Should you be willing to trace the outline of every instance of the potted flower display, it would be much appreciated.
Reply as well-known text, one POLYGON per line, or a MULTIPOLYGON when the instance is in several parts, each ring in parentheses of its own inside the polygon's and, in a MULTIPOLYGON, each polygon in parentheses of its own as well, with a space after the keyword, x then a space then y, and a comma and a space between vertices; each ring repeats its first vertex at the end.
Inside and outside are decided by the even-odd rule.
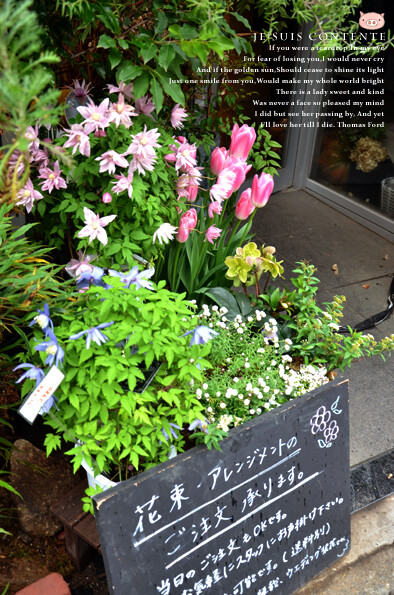
MULTIPOLYGON (((50 429, 45 440, 48 455, 65 441, 75 470, 82 466, 90 468, 93 476, 85 500, 85 510, 93 510, 91 496, 116 483, 122 486, 138 477, 138 484, 168 468, 168 459, 193 458, 195 442, 220 450, 223 437, 245 425, 253 431, 255 418, 266 412, 281 419, 281 406, 328 383, 336 368, 343 369, 356 358, 394 349, 394 336, 376 343, 373 337, 349 330, 348 337, 340 333, 343 297, 319 308, 316 301, 317 280, 313 266, 300 262, 290 287, 273 287, 284 272, 272 246, 256 246, 250 233, 253 215, 268 202, 274 183, 269 172, 254 176, 252 184, 237 196, 251 166, 248 161, 257 133, 246 124, 233 127, 229 148, 215 147, 210 157, 208 173, 198 163, 198 145, 183 136, 173 137, 157 118, 150 98, 134 101, 132 85, 109 85, 109 97, 93 102, 87 84, 78 85, 86 93, 86 104, 78 107, 76 120, 54 143, 57 160, 52 162, 45 148, 41 150, 38 126, 27 131, 31 161, 31 177, 17 197, 19 205, 46 218, 46 243, 59 251, 71 250, 65 269, 77 285, 62 306, 47 304, 31 315, 32 335, 28 354, 21 354, 18 369, 24 369, 22 396, 40 384, 50 367, 60 369, 65 376, 40 409, 50 429), (72 166, 60 160, 70 151, 75 156, 72 166)), ((338 425, 327 425, 331 412, 317 410, 311 428, 319 432, 320 448, 331 448, 338 425)), ((170 115, 173 132, 182 127, 188 114, 177 104, 170 115)), ((182 484, 176 484, 173 508, 182 506, 182 484)), ((258 490, 249 495, 252 500, 262 496, 258 490)), ((330 410, 341 412, 335 400, 330 410)))

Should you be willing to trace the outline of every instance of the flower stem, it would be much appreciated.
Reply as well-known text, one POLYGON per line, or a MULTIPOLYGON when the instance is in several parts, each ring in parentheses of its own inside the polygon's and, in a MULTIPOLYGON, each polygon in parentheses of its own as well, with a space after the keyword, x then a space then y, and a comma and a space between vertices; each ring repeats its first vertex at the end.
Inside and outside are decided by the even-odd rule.
POLYGON ((256 299, 258 298, 260 293, 259 286, 259 280, 257 272, 254 273, 255 277, 255 285, 256 295, 256 299))
POLYGON ((230 245, 234 236, 238 229, 241 222, 241 220, 237 220, 237 222, 234 227, 231 233, 230 237, 228 241, 228 245, 230 245))
POLYGON ((245 230, 240 243, 240 247, 243 244, 247 235, 247 234, 250 230, 253 219, 257 211, 257 209, 255 209, 255 210, 252 214, 250 219, 249 220, 247 225, 245 225, 245 230))

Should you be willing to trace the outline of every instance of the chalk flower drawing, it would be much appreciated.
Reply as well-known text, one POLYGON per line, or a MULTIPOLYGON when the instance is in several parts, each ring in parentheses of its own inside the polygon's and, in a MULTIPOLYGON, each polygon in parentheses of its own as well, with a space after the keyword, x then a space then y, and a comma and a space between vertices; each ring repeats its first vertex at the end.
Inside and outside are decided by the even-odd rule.
POLYGON ((311 431, 314 435, 318 432, 322 432, 326 429, 327 425, 331 418, 331 413, 322 405, 317 411, 310 421, 311 427, 312 425, 311 431))
POLYGON ((328 443, 334 441, 337 437, 339 431, 339 427, 336 421, 332 420, 328 427, 324 430, 324 436, 326 443, 328 443))
POLYGON ((322 432, 324 439, 320 438, 318 440, 318 444, 320 448, 330 448, 337 437, 339 432, 339 427, 336 421, 331 419, 331 411, 335 414, 340 414, 341 410, 338 409, 339 397, 332 405, 329 412, 324 405, 320 407, 310 421, 311 429, 311 433, 315 435, 322 432))

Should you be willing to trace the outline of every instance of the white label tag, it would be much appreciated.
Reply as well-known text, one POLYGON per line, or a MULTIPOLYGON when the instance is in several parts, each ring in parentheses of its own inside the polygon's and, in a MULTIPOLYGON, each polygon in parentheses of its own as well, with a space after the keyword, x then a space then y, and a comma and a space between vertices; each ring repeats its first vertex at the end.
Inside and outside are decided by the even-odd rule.
POLYGON ((64 378, 64 374, 54 365, 49 371, 42 381, 26 398, 18 410, 18 413, 26 419, 31 425, 39 413, 42 407, 45 403, 53 394, 64 378))

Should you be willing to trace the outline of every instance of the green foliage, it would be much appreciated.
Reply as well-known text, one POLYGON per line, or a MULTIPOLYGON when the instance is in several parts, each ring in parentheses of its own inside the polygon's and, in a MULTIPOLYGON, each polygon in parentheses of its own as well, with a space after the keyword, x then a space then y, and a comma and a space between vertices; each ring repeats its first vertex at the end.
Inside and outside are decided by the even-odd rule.
POLYGON ((0 207, 0 338, 4 336, 4 332, 13 329, 18 332, 26 319, 27 314, 43 302, 52 301, 56 299, 66 299, 64 291, 56 277, 60 269, 47 261, 51 250, 39 246, 27 239, 26 234, 31 229, 32 224, 14 228, 12 221, 11 207, 4 205, 0 207))
POLYGON ((383 353, 394 349, 394 334, 377 342, 371 334, 365 335, 350 329, 348 336, 338 333, 339 326, 343 316, 343 305, 346 299, 344 296, 335 296, 331 302, 323 304, 324 309, 317 305, 316 295, 319 281, 314 275, 316 270, 314 266, 301 261, 299 268, 293 271, 299 275, 291 280, 296 290, 287 296, 292 313, 292 319, 288 321, 288 326, 293 332, 293 351, 302 357, 305 362, 322 363, 331 371, 338 367, 342 371, 356 359, 379 354, 384 358, 383 353))
POLYGON ((62 108, 56 106, 59 92, 53 89, 54 78, 50 65, 59 61, 53 51, 42 51, 40 36, 41 32, 35 14, 31 10, 32 0, 4 0, 0 13, 0 129, 9 133, 10 141, 1 147, 5 153, 1 160, 0 169, 0 203, 15 201, 17 192, 24 184, 29 176, 28 140, 24 137, 27 127, 35 125, 38 120, 47 125, 56 124, 62 108), (10 157, 17 149, 20 153, 19 163, 25 167, 24 174, 18 179, 17 175, 9 176, 8 165, 10 157))
POLYGON ((272 139, 270 133, 261 126, 257 127, 257 138, 250 155, 250 161, 256 170, 261 170, 273 176, 278 174, 278 170, 280 167, 280 158, 276 150, 281 148, 280 144, 272 139))
MULTIPOLYGON (((107 277, 106 281, 111 284, 108 288, 94 287, 76 301, 72 301, 54 320, 54 331, 65 352, 64 367, 65 377, 56 392, 56 412, 50 411, 46 421, 57 433, 48 433, 45 442, 48 454, 60 446, 59 435, 75 444, 69 451, 76 471, 83 459, 99 473, 112 470, 118 481, 167 459, 171 442, 179 452, 183 450, 182 428, 201 417, 201 405, 191 391, 190 383, 202 379, 201 367, 207 369, 210 365, 206 358, 210 345, 189 345, 190 337, 184 335, 196 326, 191 305, 181 295, 168 292, 161 281, 154 292, 141 286, 138 291, 133 283, 128 290, 119 277, 107 277), (104 322, 113 322, 103 331, 108 341, 86 347, 86 334, 79 338, 69 338, 104 322), (138 383, 144 380, 144 371, 148 370, 154 361, 160 361, 161 365, 155 377, 143 392, 138 392, 138 383), (172 432, 173 427, 179 428, 177 440, 172 432)), ((26 393, 33 381, 27 380, 22 390, 26 393)), ((30 344, 33 354, 36 341, 32 339, 30 344)), ((43 361, 47 354, 41 353, 43 361)))
POLYGON ((150 91, 158 113, 167 97, 184 106, 185 99, 180 83, 187 77, 190 63, 194 71, 216 58, 223 58, 225 52, 234 49, 239 53, 250 49, 248 42, 237 37, 226 21, 227 5, 223 0, 184 1, 172 0, 165 3, 155 0, 149 3, 136 3, 132 0, 121 1, 117 0, 56 0, 36 0, 42 20, 45 24, 49 45, 63 53, 68 62, 73 55, 78 56, 76 63, 80 71, 88 80, 92 67, 103 80, 115 79, 126 83, 133 82, 136 100, 150 91), (50 27, 54 20, 64 24, 61 40, 58 36, 57 27, 50 27), (75 36, 75 30, 79 31, 80 35, 75 36), (64 52, 64 46, 70 51, 64 52))

